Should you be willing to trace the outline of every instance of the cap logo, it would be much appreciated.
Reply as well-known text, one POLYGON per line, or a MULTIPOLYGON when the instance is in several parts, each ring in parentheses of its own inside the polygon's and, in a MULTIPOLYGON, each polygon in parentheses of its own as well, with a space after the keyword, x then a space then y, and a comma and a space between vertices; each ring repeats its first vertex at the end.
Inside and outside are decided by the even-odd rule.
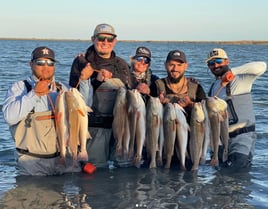
POLYGON ((138 51, 138 53, 146 54, 150 54, 148 50, 144 48, 140 48, 138 51))
POLYGON ((107 25, 102 25, 100 28, 100 32, 108 32, 113 33, 112 28, 107 25))
POLYGON ((173 56, 177 56, 180 57, 181 55, 181 53, 179 52, 175 52, 174 51, 173 56))
POLYGON ((210 58, 211 57, 220 55, 219 54, 219 52, 216 50, 209 53, 210 58))
POLYGON ((49 54, 49 50, 46 48, 45 48, 41 50, 43 53, 43 55, 48 55, 49 54))

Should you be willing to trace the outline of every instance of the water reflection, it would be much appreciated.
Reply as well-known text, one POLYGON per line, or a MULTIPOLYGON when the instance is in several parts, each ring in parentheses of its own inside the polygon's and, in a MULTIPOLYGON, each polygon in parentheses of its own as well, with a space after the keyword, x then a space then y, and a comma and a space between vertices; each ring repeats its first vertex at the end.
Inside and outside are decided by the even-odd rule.
POLYGON ((192 208, 196 209, 211 208, 254 208, 244 202, 251 199, 251 190, 247 188, 252 184, 250 172, 233 172, 222 170, 218 171, 208 166, 204 166, 197 172, 179 172, 178 170, 154 169, 146 169, 126 168, 110 170, 104 169, 99 169, 95 174, 91 175, 78 173, 61 176, 43 177, 32 177, 24 176, 16 177, 16 188, 12 189, 6 193, 3 199, 3 204, 1 208, 95 208, 99 209, 116 208, 120 209, 147 208, 192 208))

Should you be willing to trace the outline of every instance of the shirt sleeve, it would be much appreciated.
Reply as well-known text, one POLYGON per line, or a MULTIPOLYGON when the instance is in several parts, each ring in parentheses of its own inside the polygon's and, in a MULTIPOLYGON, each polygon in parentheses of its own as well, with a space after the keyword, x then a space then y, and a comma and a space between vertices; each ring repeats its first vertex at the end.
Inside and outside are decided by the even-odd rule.
POLYGON ((32 91, 28 92, 23 81, 19 81, 19 82, 14 83, 8 91, 5 98, 2 109, 4 116, 4 118, 9 125, 13 125, 17 123, 25 117, 36 105, 36 101, 38 100, 38 96, 31 90, 32 91))
POLYGON ((79 88, 80 93, 82 94, 87 105, 91 107, 93 102, 93 86, 91 85, 91 81, 90 79, 88 80, 81 80, 79 88))
POLYGON ((232 95, 236 95, 250 93, 251 91, 253 82, 266 71, 266 63, 264 62, 251 62, 238 67, 236 67, 231 69, 235 77, 231 84, 231 93, 232 95))

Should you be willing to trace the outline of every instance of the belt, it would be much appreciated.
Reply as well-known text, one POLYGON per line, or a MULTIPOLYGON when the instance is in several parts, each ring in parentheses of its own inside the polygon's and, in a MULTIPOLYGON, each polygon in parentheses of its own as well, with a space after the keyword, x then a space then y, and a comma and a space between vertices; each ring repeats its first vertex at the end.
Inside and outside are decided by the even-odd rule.
POLYGON ((250 126, 241 128, 229 133, 229 137, 232 138, 236 137, 236 136, 241 134, 255 131, 255 125, 250 126))
POLYGON ((97 127, 109 129, 112 128, 113 116, 97 116, 89 115, 89 118, 88 127, 97 127))
POLYGON ((33 157, 42 158, 48 159, 53 158, 54 158, 60 155, 60 153, 58 152, 50 154, 40 154, 32 153, 27 150, 19 149, 21 148, 16 148, 16 149, 19 153, 28 155, 33 157))

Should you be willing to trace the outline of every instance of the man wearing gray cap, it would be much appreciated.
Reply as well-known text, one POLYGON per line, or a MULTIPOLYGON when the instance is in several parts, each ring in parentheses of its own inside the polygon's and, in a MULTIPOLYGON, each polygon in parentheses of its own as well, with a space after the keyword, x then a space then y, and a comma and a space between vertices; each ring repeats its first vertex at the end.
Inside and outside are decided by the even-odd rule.
POLYGON ((126 86, 128 89, 132 87, 131 77, 129 67, 126 61, 116 55, 113 49, 115 47, 117 40, 117 35, 113 26, 105 23, 97 25, 91 38, 92 44, 86 51, 85 55, 77 56, 74 60, 71 69, 69 81, 70 86, 79 88, 79 90, 83 95, 88 105, 92 106, 93 112, 89 117, 89 130, 93 139, 88 140, 87 149, 90 162, 94 164, 98 167, 106 167, 109 159, 110 151, 110 143, 112 135, 112 129, 111 127, 113 119, 113 107, 117 89, 122 86, 126 86))

